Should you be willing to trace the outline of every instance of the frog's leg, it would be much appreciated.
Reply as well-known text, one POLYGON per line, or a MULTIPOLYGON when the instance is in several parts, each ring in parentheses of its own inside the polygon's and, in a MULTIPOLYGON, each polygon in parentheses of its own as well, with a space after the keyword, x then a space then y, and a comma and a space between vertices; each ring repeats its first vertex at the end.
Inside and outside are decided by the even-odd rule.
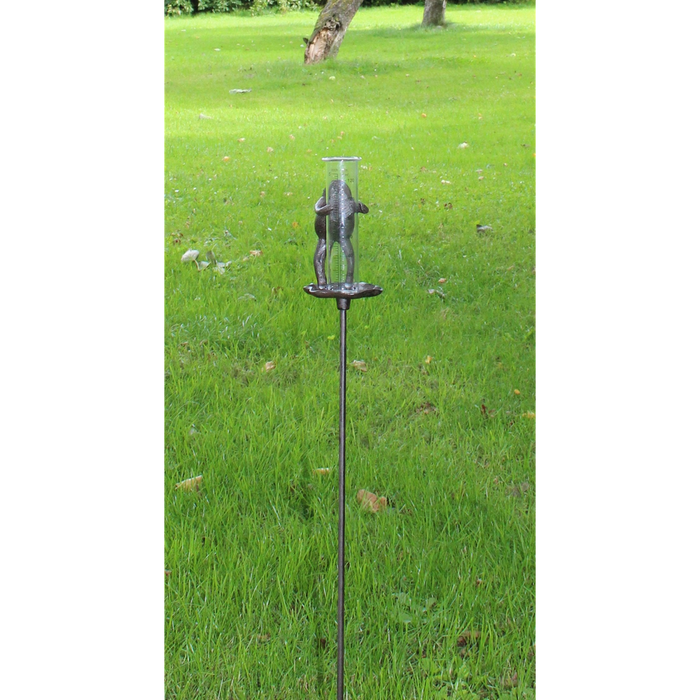
POLYGON ((326 285, 325 267, 326 253, 326 239, 319 236, 314 256, 314 267, 317 280, 319 286, 326 285))
POLYGON ((354 281, 354 264, 355 260, 353 247, 349 237, 342 236, 339 241, 347 262, 346 284, 352 284, 354 281))
POLYGON ((368 213, 369 209, 365 204, 359 201, 354 201, 353 204, 353 209, 356 213, 360 213, 364 214, 368 213))

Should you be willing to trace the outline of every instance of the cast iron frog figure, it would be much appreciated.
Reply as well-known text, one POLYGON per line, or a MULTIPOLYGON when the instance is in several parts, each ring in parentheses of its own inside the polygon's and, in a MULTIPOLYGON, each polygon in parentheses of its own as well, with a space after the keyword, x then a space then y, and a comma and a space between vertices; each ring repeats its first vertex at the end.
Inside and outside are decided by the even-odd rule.
POLYGON ((327 282, 325 272, 325 265, 326 255, 330 253, 336 241, 340 244, 347 261, 346 284, 352 284, 354 280, 354 251, 350 238, 354 230, 356 213, 368 213, 369 209, 364 203, 354 200, 350 188, 343 180, 335 180, 330 183, 328 201, 326 197, 326 189, 315 205, 314 210, 316 215, 315 224, 315 230, 318 237, 318 241, 314 257, 314 267, 319 286, 325 286, 327 282), (330 241, 327 247, 327 225, 326 216, 328 216, 330 228, 330 241))

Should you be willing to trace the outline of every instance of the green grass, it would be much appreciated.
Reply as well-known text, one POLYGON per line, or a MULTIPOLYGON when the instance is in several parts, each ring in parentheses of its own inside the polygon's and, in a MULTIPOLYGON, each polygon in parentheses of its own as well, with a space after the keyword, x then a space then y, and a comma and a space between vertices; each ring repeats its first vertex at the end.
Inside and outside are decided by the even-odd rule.
POLYGON ((313 205, 324 186, 323 155, 361 155, 360 197, 371 209, 360 221, 362 279, 385 287, 383 296, 354 302, 348 313, 348 360, 365 360, 367 373, 348 369, 346 689, 350 698, 534 698, 535 681, 535 421, 525 415, 535 410, 534 231, 534 7, 447 7, 448 29, 421 31, 422 6, 359 10, 335 61, 303 67, 301 38, 310 34, 316 15, 210 16, 166 20, 165 193, 166 383, 165 525, 166 693, 167 698, 335 698, 338 316, 334 302, 309 298, 301 288, 313 280, 313 205), (188 247, 234 262, 221 274, 179 262, 188 247), (360 511, 354 496, 360 488, 388 497, 390 508, 376 515, 360 511), (203 474, 199 494, 174 489, 177 481, 203 474), (476 223, 492 225, 493 231, 477 234, 476 223), (233 88, 252 88, 248 94, 229 95, 233 88), (462 646, 465 632, 481 633, 462 646))

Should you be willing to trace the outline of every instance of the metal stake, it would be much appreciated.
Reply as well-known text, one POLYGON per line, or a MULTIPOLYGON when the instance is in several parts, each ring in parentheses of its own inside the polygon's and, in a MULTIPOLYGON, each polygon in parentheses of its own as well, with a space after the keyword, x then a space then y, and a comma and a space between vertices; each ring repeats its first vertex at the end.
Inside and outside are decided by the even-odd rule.
POLYGON ((339 503, 338 556, 338 638, 337 681, 337 700, 343 700, 344 696, 344 595, 345 573, 345 448, 346 406, 346 312, 350 304, 350 300, 338 298, 336 303, 340 313, 340 384, 339 407, 339 503))
POLYGON ((346 337, 347 328, 346 315, 352 299, 379 295, 383 291, 381 287, 366 283, 356 283, 350 287, 337 289, 329 285, 306 285, 303 290, 313 296, 321 298, 335 298, 340 315, 340 377, 339 408, 339 510, 338 533, 338 619, 337 700, 344 700, 344 600, 345 578, 345 451, 346 429, 346 360, 347 356, 346 337))

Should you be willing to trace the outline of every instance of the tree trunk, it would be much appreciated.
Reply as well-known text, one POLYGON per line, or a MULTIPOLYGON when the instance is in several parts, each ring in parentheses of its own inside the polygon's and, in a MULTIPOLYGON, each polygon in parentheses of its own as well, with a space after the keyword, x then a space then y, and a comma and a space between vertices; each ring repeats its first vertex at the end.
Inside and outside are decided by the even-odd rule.
POLYGON ((421 27, 436 26, 441 26, 445 25, 446 0, 425 0, 424 13, 421 27))
POLYGON ((316 63, 337 55, 347 29, 363 0, 328 0, 317 21, 310 39, 305 41, 307 45, 304 54, 304 64, 310 64, 316 63))

